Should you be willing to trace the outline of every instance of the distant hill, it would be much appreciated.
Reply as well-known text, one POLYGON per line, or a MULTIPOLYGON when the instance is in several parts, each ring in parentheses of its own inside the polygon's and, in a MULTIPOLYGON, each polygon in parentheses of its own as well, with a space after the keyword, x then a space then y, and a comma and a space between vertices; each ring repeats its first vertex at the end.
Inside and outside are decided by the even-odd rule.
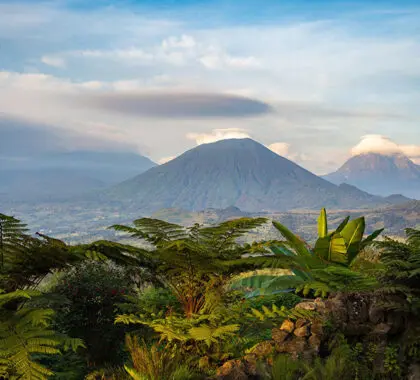
POLYGON ((369 194, 349 185, 337 186, 317 176, 285 158, 276 154, 264 146, 250 139, 231 139, 201 145, 186 152, 168 163, 153 168, 142 174, 123 182, 100 194, 98 199, 128 202, 142 211, 156 211, 160 209, 173 207, 189 210, 201 210, 211 208, 223 209, 230 206, 238 207, 242 210, 252 212, 299 209, 318 209, 322 207, 351 209, 393 204, 393 199, 389 200, 369 194))
POLYGON ((118 183, 137 174, 145 171, 156 165, 147 158, 133 153, 102 152, 84 151, 74 151, 76 152, 56 153, 38 155, 16 159, 4 157, 0 159, 0 200, 29 201, 61 200, 88 193, 92 191, 99 190, 118 183))
MULTIPOLYGON (((235 216, 226 214, 226 209, 211 209, 194 212, 186 212, 185 210, 173 209, 163 209, 152 216, 166 221, 183 225, 188 226, 198 223, 206 224, 219 223, 229 219, 232 217, 237 218, 244 216, 263 216, 269 219, 278 220, 289 228, 294 232, 305 239, 313 242, 317 236, 317 219, 319 214, 319 210, 314 210, 279 212, 265 214, 261 213, 249 214, 236 209, 235 216)), ((365 216, 366 220, 366 233, 370 233, 379 228, 385 228, 384 235, 404 237, 404 228, 420 228, 420 201, 412 200, 401 204, 379 208, 360 210, 327 210, 330 229, 336 228, 341 221, 348 215, 354 218, 361 216, 365 216)), ((262 240, 265 239, 275 239, 279 237, 278 231, 268 224, 250 232, 248 239, 262 240)))
POLYGON ((400 194, 411 198, 420 199, 420 166, 416 164, 403 154, 385 155, 374 153, 368 153, 351 157, 337 171, 322 177, 335 184, 346 183, 356 186, 361 189, 370 193, 383 196, 388 196, 392 194, 400 194))

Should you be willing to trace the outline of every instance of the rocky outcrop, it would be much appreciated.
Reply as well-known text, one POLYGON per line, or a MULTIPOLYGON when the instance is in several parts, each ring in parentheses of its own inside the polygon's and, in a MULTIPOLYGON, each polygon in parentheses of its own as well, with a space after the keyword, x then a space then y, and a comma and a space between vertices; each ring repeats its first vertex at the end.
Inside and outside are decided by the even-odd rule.
MULTIPOLYGON (((323 345, 338 331, 349 337, 354 337, 367 342, 375 342, 378 350, 375 359, 375 367, 380 372, 383 367, 384 355, 382 351, 385 350, 389 336, 401 333, 405 327, 404 315, 400 313, 387 311, 378 298, 371 294, 352 293, 348 294, 338 293, 324 300, 320 298, 299 303, 295 306, 295 310, 312 312, 313 317, 284 320, 281 325, 272 329, 272 339, 261 343, 256 346, 241 360, 231 360, 219 368, 217 379, 228 379, 257 378, 257 363, 261 361, 270 362, 275 354, 283 353, 288 354, 295 358, 303 358, 310 359, 319 355, 323 345)), ((416 379, 419 372, 418 367, 413 367, 411 379, 416 379)))

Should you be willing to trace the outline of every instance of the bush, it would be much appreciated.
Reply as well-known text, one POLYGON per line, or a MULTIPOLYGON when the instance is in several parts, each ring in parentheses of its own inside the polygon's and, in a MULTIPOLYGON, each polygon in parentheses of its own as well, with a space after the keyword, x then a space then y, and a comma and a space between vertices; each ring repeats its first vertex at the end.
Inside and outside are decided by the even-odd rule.
POLYGON ((93 262, 83 263, 71 269, 60 278, 55 286, 50 290, 65 297, 67 302, 58 306, 57 328, 71 336, 83 339, 87 347, 85 354, 88 362, 93 366, 98 366, 122 364, 125 358, 123 347, 124 337, 128 330, 126 326, 114 323, 117 313, 116 304, 124 300, 125 295, 133 294, 131 279, 126 270, 110 262, 93 262))

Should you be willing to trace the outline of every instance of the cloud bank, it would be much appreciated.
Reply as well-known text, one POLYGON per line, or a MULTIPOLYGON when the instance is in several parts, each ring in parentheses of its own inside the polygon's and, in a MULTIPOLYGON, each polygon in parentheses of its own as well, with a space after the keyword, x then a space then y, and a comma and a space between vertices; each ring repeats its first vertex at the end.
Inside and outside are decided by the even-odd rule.
POLYGON ((233 95, 221 94, 191 93, 184 93, 180 92, 176 93, 165 92, 139 93, 120 93, 96 94, 86 94, 82 96, 78 96, 73 100, 80 105, 95 108, 104 109, 124 114, 129 114, 153 118, 237 118, 263 115, 273 112, 272 106, 262 101, 233 95))

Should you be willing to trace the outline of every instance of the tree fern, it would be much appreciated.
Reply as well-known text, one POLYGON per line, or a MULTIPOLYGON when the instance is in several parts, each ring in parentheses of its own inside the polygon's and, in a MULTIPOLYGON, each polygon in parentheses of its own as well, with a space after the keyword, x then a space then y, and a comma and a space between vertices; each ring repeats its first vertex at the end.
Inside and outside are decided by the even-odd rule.
POLYGON ((412 229, 406 229, 407 238, 406 242, 401 242, 388 238, 376 244, 381 251, 380 257, 384 267, 380 273, 379 280, 382 287, 377 291, 384 296, 384 302, 387 307, 394 310, 401 310, 418 315, 420 312, 420 230, 412 229), (398 297, 387 297, 393 295, 398 297))
POLYGON ((22 242, 27 235, 27 230, 26 225, 14 217, 5 215, 0 213, 0 270, 4 271, 5 260, 7 260, 7 256, 11 257, 10 256, 21 250, 22 242))
POLYGON ((52 355, 61 353, 61 349, 65 350, 71 348, 75 350, 84 344, 79 340, 69 338, 53 332, 50 327, 54 313, 51 309, 22 308, 14 309, 16 308, 8 309, 7 306, 10 302, 23 299, 27 299, 36 294, 36 292, 28 292, 18 291, 11 293, 0 294, 0 345, 2 349, 0 352, 0 370, 4 373, 15 373, 19 375, 21 379, 35 379, 43 380, 48 378, 53 373, 33 359, 33 354, 45 354, 52 355))

